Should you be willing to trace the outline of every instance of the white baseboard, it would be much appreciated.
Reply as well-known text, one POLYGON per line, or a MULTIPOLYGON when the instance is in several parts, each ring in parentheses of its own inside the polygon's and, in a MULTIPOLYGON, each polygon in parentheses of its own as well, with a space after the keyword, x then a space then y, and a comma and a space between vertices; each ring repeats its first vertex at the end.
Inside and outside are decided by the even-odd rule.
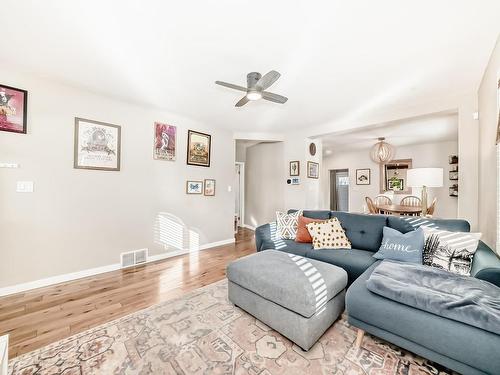
POLYGON ((245 228, 255 231, 256 229, 256 227, 246 224, 241 225, 245 228))
MULTIPOLYGON (((121 269, 120 263, 114 264, 88 269, 71 273, 59 275, 15 285, 0 288, 0 297, 12 294, 23 292, 56 284, 66 282, 99 274, 114 271, 121 269)), ((192 252, 190 249, 182 249, 182 250, 149 256, 146 263, 153 262, 185 254, 192 252)), ((199 247, 198 251, 209 249, 220 246, 236 242, 234 238, 224 240, 205 244, 199 247)))

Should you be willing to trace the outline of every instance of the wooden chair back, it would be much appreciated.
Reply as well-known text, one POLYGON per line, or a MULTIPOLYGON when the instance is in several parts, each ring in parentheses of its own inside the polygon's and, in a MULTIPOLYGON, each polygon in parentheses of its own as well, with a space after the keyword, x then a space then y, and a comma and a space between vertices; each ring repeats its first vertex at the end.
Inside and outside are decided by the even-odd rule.
POLYGON ((369 212, 369 213, 373 214, 377 214, 379 213, 378 210, 370 197, 365 197, 365 201, 366 201, 369 212))
POLYGON ((420 207, 422 204, 421 200, 419 197, 415 196, 407 196, 402 199, 400 204, 406 206, 416 207, 420 207))
POLYGON ((379 195, 374 198, 374 203, 376 206, 383 205, 388 205, 392 204, 392 200, 388 197, 384 195, 379 195))

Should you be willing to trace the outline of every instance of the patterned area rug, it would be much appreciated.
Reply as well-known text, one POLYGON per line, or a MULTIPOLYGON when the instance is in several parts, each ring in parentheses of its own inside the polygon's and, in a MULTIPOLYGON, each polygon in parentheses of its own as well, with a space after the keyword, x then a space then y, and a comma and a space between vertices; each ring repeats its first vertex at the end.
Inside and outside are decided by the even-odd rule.
POLYGON ((366 374, 387 375, 448 374, 445 370, 423 359, 368 335, 364 339, 362 348, 358 350, 354 348, 356 329, 348 325, 344 316, 329 329, 310 351, 305 352, 282 336, 227 301, 227 284, 225 280, 191 292, 183 297, 159 304, 13 359, 9 363, 9 374, 16 375, 39 374, 43 375, 110 374, 136 375, 157 374, 226 374, 247 375, 342 374, 347 375, 366 374))

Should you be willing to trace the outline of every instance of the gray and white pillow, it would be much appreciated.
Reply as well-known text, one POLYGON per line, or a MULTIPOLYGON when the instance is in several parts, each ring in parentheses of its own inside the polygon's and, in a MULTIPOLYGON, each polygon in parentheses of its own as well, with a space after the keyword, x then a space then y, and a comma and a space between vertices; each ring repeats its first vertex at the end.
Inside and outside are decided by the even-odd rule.
POLYGON ((423 226, 425 241, 423 255, 423 264, 447 270, 451 272, 466 276, 470 275, 471 268, 474 255, 477 250, 482 233, 458 232, 453 232, 430 228, 423 226))
POLYGON ((302 211, 300 210, 289 214, 277 211, 276 210, 276 215, 277 233, 280 238, 284 239, 288 239, 295 240, 296 236, 298 224, 298 218, 302 215, 302 211))

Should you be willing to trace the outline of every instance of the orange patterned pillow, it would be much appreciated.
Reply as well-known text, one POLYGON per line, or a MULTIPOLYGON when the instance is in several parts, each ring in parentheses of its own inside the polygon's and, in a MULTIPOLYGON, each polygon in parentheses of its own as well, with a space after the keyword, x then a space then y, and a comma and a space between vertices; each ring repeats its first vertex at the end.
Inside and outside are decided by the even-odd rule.
POLYGON ((308 218, 303 216, 299 216, 298 220, 298 224, 296 236, 295 240, 296 242, 305 243, 312 243, 312 238, 306 226, 307 224, 315 222, 321 222, 325 220, 308 218))

